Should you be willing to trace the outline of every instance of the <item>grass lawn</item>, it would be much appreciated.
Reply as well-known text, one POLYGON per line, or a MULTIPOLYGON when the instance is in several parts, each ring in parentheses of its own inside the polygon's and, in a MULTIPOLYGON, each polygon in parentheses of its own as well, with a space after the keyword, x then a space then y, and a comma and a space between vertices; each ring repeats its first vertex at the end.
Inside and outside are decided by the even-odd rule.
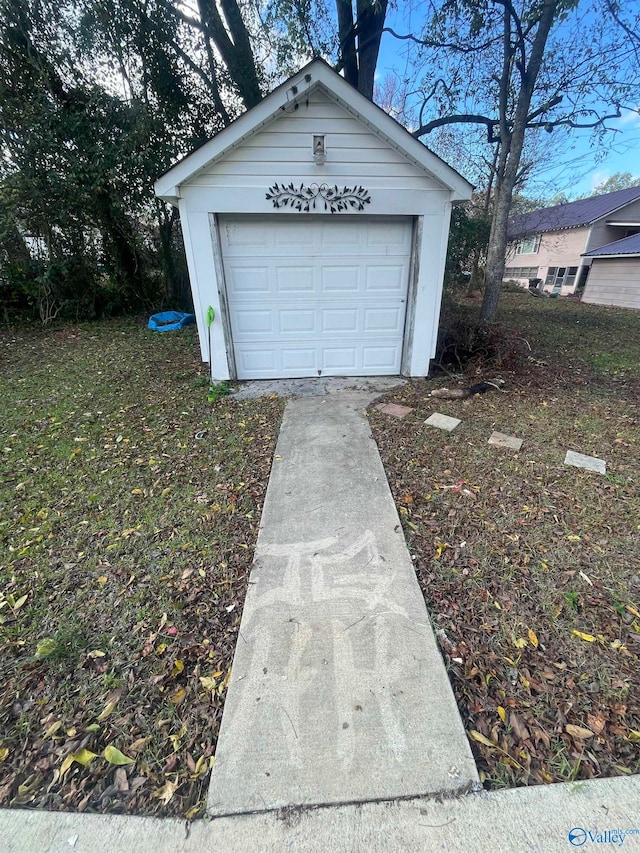
POLYGON ((162 334, 147 331, 141 319, 59 327, 47 333, 25 329, 0 330, 0 392, 2 396, 0 507, 0 805, 111 812, 173 814, 193 818, 202 812, 270 464, 283 406, 281 399, 207 402, 207 381, 200 363, 194 328, 162 334))
MULTIPOLYGON (((495 358, 470 364, 463 381, 450 377, 413 382, 385 398, 415 408, 405 421, 370 410, 370 419, 467 732, 485 785, 492 788, 640 773, 640 422, 640 313, 507 293, 503 295, 500 318, 504 326, 495 358), (495 391, 463 401, 431 400, 428 393, 438 386, 459 387, 497 378, 505 379, 505 393, 495 391), (562 464, 567 448, 607 460, 607 475, 590 473, 562 464), (422 425, 434 410, 463 419, 451 435, 422 425), (524 438, 520 453, 486 444, 493 430, 524 438)), ((468 319, 477 318, 478 304, 454 308, 453 315, 468 319)))

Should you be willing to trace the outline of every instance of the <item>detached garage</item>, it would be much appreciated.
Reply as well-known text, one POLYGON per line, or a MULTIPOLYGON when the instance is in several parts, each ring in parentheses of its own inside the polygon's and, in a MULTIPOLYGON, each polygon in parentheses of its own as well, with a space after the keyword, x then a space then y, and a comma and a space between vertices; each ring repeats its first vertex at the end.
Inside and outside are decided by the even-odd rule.
POLYGON ((315 60, 201 148, 189 155, 156 182, 156 195, 179 206, 203 361, 210 361, 214 379, 261 379, 317 376, 426 375, 435 350, 451 204, 470 197, 471 185, 381 110, 357 92, 321 60, 315 60), (216 312, 211 331, 211 360, 206 319, 209 306, 216 312))

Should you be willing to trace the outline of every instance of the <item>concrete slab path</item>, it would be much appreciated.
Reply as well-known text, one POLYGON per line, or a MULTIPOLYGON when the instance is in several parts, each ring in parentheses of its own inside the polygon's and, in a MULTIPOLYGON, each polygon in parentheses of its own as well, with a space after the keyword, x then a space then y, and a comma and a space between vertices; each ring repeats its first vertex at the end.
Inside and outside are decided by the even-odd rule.
POLYGON ((207 803, 210 816, 301 806, 381 800, 427 794, 459 792, 477 783, 477 773, 448 679, 431 627, 386 478, 364 411, 374 393, 346 392, 325 397, 305 397, 288 402, 278 442, 230 680, 207 803))

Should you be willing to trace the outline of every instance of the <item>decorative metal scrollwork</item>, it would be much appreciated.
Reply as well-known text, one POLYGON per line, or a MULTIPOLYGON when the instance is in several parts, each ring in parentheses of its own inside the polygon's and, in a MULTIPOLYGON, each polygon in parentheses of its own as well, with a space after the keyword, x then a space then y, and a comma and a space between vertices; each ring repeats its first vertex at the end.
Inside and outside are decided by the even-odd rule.
POLYGON ((342 187, 313 183, 309 185, 301 184, 297 187, 292 183, 288 185, 276 183, 266 192, 266 199, 272 201, 275 208, 289 207, 300 212, 309 212, 319 209, 335 213, 351 209, 361 211, 365 210, 365 205, 370 203, 371 199, 368 191, 363 186, 342 187))

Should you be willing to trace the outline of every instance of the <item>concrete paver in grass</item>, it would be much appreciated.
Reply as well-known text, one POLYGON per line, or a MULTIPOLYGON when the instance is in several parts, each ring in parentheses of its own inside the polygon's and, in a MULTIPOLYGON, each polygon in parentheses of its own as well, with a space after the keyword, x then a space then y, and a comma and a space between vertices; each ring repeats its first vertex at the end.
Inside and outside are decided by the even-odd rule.
POLYGON ((605 460, 568 450, 565 457, 564 464, 603 474, 606 474, 606 464, 605 460))
POLYGON ((427 793, 458 793, 478 784, 477 772, 448 677, 431 626, 381 460, 363 411, 375 395, 347 392, 321 398, 300 398, 287 403, 268 487, 211 778, 207 810, 211 816, 302 806, 389 799, 427 793))
POLYGON ((410 414, 413 410, 412 408, 393 403, 389 403, 385 404, 379 404, 374 407, 383 413, 400 418, 404 418, 410 414))
POLYGON ((424 423, 429 426, 449 432, 452 432, 462 421, 459 419, 439 413, 433 413, 430 417, 426 419, 424 423))
POLYGON ((508 435, 500 432, 494 431, 491 435, 488 441, 489 444, 504 448, 511 449, 516 451, 520 450, 523 444, 523 439, 508 435))

